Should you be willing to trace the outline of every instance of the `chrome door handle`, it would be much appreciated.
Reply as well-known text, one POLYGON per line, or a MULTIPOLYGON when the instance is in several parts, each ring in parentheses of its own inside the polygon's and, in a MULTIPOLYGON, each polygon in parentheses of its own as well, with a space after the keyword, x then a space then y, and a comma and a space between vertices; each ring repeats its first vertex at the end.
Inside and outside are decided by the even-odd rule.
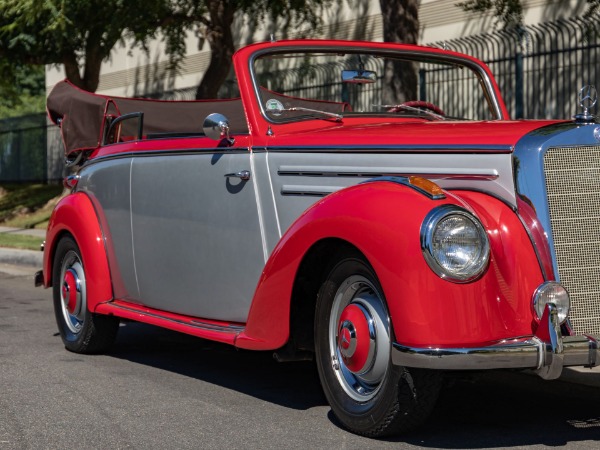
POLYGON ((229 173, 224 175, 225 177, 230 178, 239 178, 244 181, 246 181, 250 179, 250 175, 251 175, 250 171, 246 170, 245 170, 234 173, 229 173))

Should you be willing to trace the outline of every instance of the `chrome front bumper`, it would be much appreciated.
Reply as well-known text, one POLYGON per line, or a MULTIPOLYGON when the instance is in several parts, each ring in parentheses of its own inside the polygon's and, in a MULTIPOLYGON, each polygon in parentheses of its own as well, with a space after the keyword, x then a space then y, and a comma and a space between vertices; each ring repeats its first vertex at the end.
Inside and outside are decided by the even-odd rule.
POLYGON ((534 369, 543 379, 555 379, 560 376, 563 367, 572 366, 594 367, 600 360, 599 337, 591 336, 562 336, 555 305, 548 304, 535 335, 503 340, 488 346, 473 348, 412 348, 394 342, 392 353, 392 362, 396 365, 419 368, 446 370, 526 369, 534 369))

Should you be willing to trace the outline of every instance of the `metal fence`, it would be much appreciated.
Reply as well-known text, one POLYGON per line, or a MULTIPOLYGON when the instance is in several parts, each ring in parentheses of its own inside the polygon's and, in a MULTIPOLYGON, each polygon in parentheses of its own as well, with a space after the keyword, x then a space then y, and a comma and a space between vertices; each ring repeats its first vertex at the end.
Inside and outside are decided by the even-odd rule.
POLYGON ((53 125, 47 125, 46 113, 37 114, 0 120, 0 183, 27 182, 45 182, 59 180, 63 174, 63 152, 59 129, 53 125))
MULTIPOLYGON (((456 51, 477 57, 490 65, 512 118, 543 119, 562 119, 572 117, 579 109, 577 93, 585 85, 600 85, 600 34, 590 27, 591 21, 581 18, 572 18, 558 21, 433 43, 428 45, 456 51)), ((460 79, 449 69, 430 68, 427 64, 421 64, 419 71, 420 87, 425 86, 424 80, 437 86, 435 96, 439 104, 452 105, 455 110, 464 112, 455 115, 483 117, 481 110, 474 115, 470 111, 475 105, 486 106, 472 97, 479 88, 468 80, 460 83, 457 90, 456 82, 460 79), (447 88, 452 82, 453 90, 447 88)), ((326 83, 326 79, 332 80, 328 66, 312 68, 313 85, 308 86, 306 74, 300 69, 282 70, 278 73, 271 73, 269 77, 284 80, 278 92, 301 97, 303 92, 312 94, 323 91, 325 98, 340 98, 334 94, 342 88, 326 83), (318 75, 323 74, 320 82, 318 75)), ((420 99, 432 101, 429 97, 420 99)))
POLYGON ((461 38, 444 42, 437 42, 432 45, 472 55, 486 62, 494 74, 512 117, 534 119, 556 119, 569 118, 575 114, 578 108, 577 92, 585 84, 600 85, 600 35, 590 28, 590 22, 582 18, 572 18, 553 22, 549 22, 517 29, 461 38))

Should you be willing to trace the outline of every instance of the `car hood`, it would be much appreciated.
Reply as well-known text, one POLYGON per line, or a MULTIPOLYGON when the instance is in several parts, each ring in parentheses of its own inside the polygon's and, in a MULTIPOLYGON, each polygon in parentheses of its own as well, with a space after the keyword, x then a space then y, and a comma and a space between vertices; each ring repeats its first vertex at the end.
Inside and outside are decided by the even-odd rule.
POLYGON ((470 149, 511 150, 520 138, 534 130, 561 122, 555 121, 529 120, 509 121, 429 121, 356 123, 356 119, 344 119, 344 123, 333 124, 314 121, 283 125, 273 129, 274 133, 270 141, 271 146, 316 147, 365 147, 370 148, 394 146, 424 148, 438 148, 459 147, 470 149))

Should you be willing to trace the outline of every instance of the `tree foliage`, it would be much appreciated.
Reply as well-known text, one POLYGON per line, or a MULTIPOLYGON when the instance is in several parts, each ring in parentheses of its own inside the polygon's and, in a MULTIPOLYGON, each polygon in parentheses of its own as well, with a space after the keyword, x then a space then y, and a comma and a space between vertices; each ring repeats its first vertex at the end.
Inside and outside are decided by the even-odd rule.
POLYGON ((198 92, 199 97, 214 94, 229 72, 231 55, 234 49, 231 27, 236 13, 252 14, 259 18, 269 17, 290 19, 296 22, 319 20, 314 7, 329 0, 76 0, 1 0, 0 5, 0 60, 8 60, 26 64, 56 64, 63 65, 68 79, 76 85, 93 93, 99 85, 101 63, 109 58, 116 44, 128 42, 146 48, 151 39, 162 38, 172 66, 176 66, 185 54, 185 41, 188 31, 192 30, 203 40, 207 41, 212 51, 211 63, 198 92))
MULTIPOLYGON (((482 13, 489 12, 497 19, 497 23, 505 28, 522 26, 524 17, 523 14, 523 5, 522 0, 467 0, 457 4, 466 11, 478 12, 482 13)), ((600 0, 586 0, 587 8, 585 16, 592 18, 593 26, 597 28, 600 17, 600 0)))
POLYGON ((15 64, 10 61, 0 59, 0 119, 19 116, 28 114, 44 112, 45 108, 45 91, 44 68, 40 66, 35 66, 20 64, 15 64))

